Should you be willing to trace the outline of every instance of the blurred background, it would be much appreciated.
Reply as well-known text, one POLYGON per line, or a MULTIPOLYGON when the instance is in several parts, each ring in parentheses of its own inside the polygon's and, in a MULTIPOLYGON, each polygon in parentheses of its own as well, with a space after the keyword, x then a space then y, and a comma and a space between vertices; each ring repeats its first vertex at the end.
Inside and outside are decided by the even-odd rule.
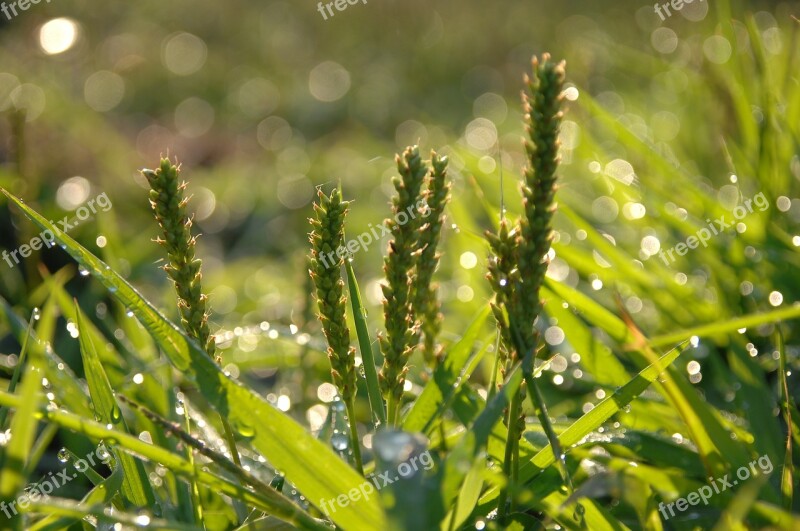
MULTIPOLYGON (((140 168, 156 166, 161 155, 180 161, 188 186, 212 317, 227 371, 259 384, 278 407, 319 427, 333 392, 313 310, 305 262, 315 189, 340 185, 353 201, 346 231, 352 237, 383 221, 389 212, 395 153, 412 143, 450 155, 453 190, 438 279, 445 316, 443 340, 454 340, 490 298, 483 231, 495 228, 503 198, 512 214, 519 211, 517 183, 523 162, 520 93, 531 56, 547 51, 568 63, 568 109, 562 129, 561 201, 550 278, 589 293, 613 311, 627 311, 649 335, 795 302, 799 220, 797 126, 766 167, 759 148, 768 101, 777 101, 777 117, 796 101, 797 22, 800 2, 695 2, 662 21, 650 1, 581 2, 577 1, 373 0, 352 5, 325 21, 313 1, 242 1, 99 2, 56 0, 31 6, 10 20, 0 13, 0 184, 55 221, 104 192, 114 205, 69 233, 113 266, 168 315, 177 320, 173 291, 160 267, 162 258, 140 168), (763 190, 771 209, 751 215, 744 230, 718 237, 715 250, 700 248, 669 267, 656 257, 706 224, 704 220, 763 190), (769 73, 755 65, 744 13, 751 13, 769 73), (766 229, 772 222, 782 227, 780 234, 766 229)), ((114 309, 99 284, 81 275, 64 252, 56 248, 42 251, 13 268, 0 261, 0 294, 26 316, 44 300, 39 259, 51 273, 67 266, 69 292, 123 345, 128 335, 108 315, 114 309)), ((382 326, 379 282, 386 239, 353 257, 374 333, 382 326)), ((548 393, 594 392, 574 356, 566 349, 554 365, 548 393)), ((5 203, 0 208, 0 246, 9 251, 30 240, 34 228, 5 203)), ((80 371, 78 347, 67 319, 57 329, 60 356, 80 371)), ((704 379, 699 361, 685 369, 710 394, 722 398, 727 388, 704 379)), ((548 328, 547 342, 557 351, 565 336, 556 323, 548 328)), ((8 339, 0 348, 7 373, 18 346, 8 339)), ((582 397, 555 410, 555 415, 581 411, 582 397)), ((690 359, 706 359, 715 347, 700 343, 690 359)), ((758 352, 757 339, 742 342, 758 352)), ((797 346, 788 345, 796 364, 797 346)))

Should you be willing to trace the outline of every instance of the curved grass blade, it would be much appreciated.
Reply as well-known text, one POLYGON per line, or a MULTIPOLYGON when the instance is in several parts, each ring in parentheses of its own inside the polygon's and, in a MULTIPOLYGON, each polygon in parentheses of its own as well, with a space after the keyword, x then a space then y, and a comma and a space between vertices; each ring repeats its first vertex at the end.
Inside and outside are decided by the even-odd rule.
MULTIPOLYGON (((13 508, 17 502, 17 496, 22 490, 27 478, 25 474, 26 467, 34 441, 38 422, 35 413, 42 397, 41 388, 42 373, 37 366, 38 361, 37 357, 32 357, 24 373, 20 390, 21 405, 17 410, 11 422, 11 439, 8 443, 0 463, 0 502, 7 503, 13 508)), ((22 529, 22 519, 16 508, 8 521, 2 528, 13 530, 22 529)))
MULTIPOLYGON (((83 314, 75 301, 76 314, 81 355, 92 402, 95 408, 95 413, 101 422, 109 423, 127 433, 129 431, 103 367, 94 344, 85 324, 83 314)), ((123 472, 123 481, 122 490, 124 497, 137 507, 149 507, 155 504, 155 496, 142 463, 129 455, 113 451, 123 472)))
POLYGON ((46 501, 32 502, 24 512, 31 514, 42 513, 55 516, 66 517, 73 519, 82 520, 88 516, 94 517, 99 524, 110 524, 109 528, 114 529, 113 524, 119 524, 125 528, 133 529, 146 527, 166 531, 203 531, 202 528, 190 525, 152 518, 144 514, 140 515, 125 513, 100 506, 96 504, 89 504, 63 498, 49 497, 46 501))
MULTIPOLYGON (((196 384, 219 413, 230 420, 235 430, 244 437, 292 482, 302 494, 312 502, 320 504, 359 487, 364 479, 336 456, 331 449, 311 436, 301 425, 281 412, 261 396, 228 377, 197 343, 170 322, 126 281, 103 262, 8 191, 0 189, 16 205, 41 229, 51 231, 56 241, 83 267, 94 274, 113 296, 133 313, 158 343, 171 364, 196 384)), ((386 520, 384 511, 376 497, 366 500, 362 499, 340 508, 330 516, 335 523, 344 529, 384 528, 386 520)))
MULTIPOLYGON (((81 500, 81 503, 91 506, 97 504, 108 504, 111 500, 122 487, 123 480, 123 476, 121 467, 117 467, 113 470, 111 475, 100 482, 81 500)), ((73 524, 79 520, 73 517, 59 517, 52 514, 33 524, 29 524, 28 531, 57 531, 69 528, 73 524)))
MULTIPOLYGON (((617 413, 637 397, 666 370, 676 360, 683 350, 685 344, 671 350, 659 358, 656 363, 651 364, 625 385, 596 405, 592 410, 585 414, 581 418, 559 434, 559 440, 563 448, 568 448, 577 443, 587 435, 597 429, 613 415, 617 413)), ((556 459, 551 446, 548 445, 537 453, 530 461, 525 463, 520 467, 519 474, 520 482, 526 482, 554 463, 556 459)), ((499 493, 498 488, 494 487, 486 492, 481 500, 482 504, 494 499, 499 493)))
MULTIPOLYGON (((209 472, 202 465, 193 465, 183 457, 168 450, 143 441, 131 435, 115 430, 77 415, 57 409, 40 408, 38 412, 33 413, 32 418, 55 424, 61 427, 81 434, 95 441, 105 441, 109 446, 114 445, 119 449, 160 464, 171 471, 188 479, 194 478, 215 491, 238 499, 304 529, 329 530, 327 526, 305 513, 291 501, 271 489, 255 492, 244 487, 239 483, 233 482, 209 472)), ((24 402, 22 397, 0 391, 0 404, 16 409, 20 408, 24 402)))
POLYGON ((655 348, 673 344, 688 339, 693 336, 706 337, 727 334, 743 328, 751 328, 766 324, 800 317, 800 303, 791 306, 767 312, 747 315, 740 317, 708 324, 672 333, 656 336, 649 340, 649 344, 655 348))

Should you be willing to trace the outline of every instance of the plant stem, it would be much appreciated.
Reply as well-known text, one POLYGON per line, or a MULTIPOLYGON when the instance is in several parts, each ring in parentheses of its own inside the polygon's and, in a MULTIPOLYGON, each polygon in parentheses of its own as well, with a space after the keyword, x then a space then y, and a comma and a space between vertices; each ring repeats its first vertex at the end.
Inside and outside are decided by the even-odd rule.
MULTIPOLYGON (((522 369, 527 392, 535 411, 535 413, 545 433, 550 444, 562 478, 571 492, 573 489, 571 477, 567 469, 563 451, 557 435, 549 417, 543 396, 536 382, 536 379, 533 373, 533 361, 536 348, 535 346, 526 352, 522 362, 522 369)), ((522 340, 512 321, 511 326, 516 348, 520 349, 522 340)))
POLYGON ((350 427, 350 436, 352 449, 357 471, 362 475, 364 475, 362 459, 360 448, 360 443, 359 439, 355 414, 355 397, 352 397, 350 400, 346 401, 346 407, 349 425, 350 427))
POLYGON ((507 513, 507 502, 509 491, 514 487, 513 483, 518 474, 514 470, 514 461, 518 463, 518 459, 514 459, 515 452, 518 452, 518 441, 520 434, 517 428, 519 414, 521 403, 521 395, 519 391, 515 391, 511 398, 508 416, 508 428, 503 465, 503 471, 508 482, 502 489, 498 498, 498 515, 499 521, 503 521, 507 513))
POLYGON ((398 423, 398 417, 399 401, 392 395, 387 395, 386 399, 387 405, 387 421, 388 425, 392 427, 396 427, 398 423))

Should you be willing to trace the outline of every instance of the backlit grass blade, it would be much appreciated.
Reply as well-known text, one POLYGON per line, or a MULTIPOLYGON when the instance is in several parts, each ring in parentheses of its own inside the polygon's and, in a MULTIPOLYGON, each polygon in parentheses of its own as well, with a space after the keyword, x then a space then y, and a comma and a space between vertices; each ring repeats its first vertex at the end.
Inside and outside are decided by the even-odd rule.
MULTIPOLYGON (((683 349, 676 347, 660 357, 657 363, 652 364, 642 371, 625 385, 596 405, 592 410, 585 414, 568 428, 559 434, 559 440, 563 448, 568 448, 577 443, 587 435, 595 430, 637 397, 670 365, 676 360, 683 349)), ((532 460, 521 465, 519 473, 520 482, 525 482, 536 476, 539 472, 553 464, 556 458, 550 444, 536 454, 532 460)), ((481 503, 493 499, 499 494, 497 487, 493 487, 487 491, 481 499, 481 503)))
POLYGON ((15 530, 22 529, 21 508, 16 506, 18 500, 17 496, 21 493, 27 479, 24 473, 35 438, 38 421, 36 414, 42 396, 41 389, 42 374, 38 366, 38 359, 33 355, 26 369, 22 381, 20 392, 21 405, 17 408, 10 427, 11 439, 7 444, 5 450, 0 459, 0 501, 14 508, 9 519, 1 528, 15 530))
POLYGON ((442 363, 437 366, 432 377, 423 390, 405 419, 403 425, 404 430, 414 432, 427 432, 440 413, 441 406, 447 403, 469 376, 461 373, 466 369, 478 338, 490 313, 490 309, 487 304, 470 325, 462 338, 447 351, 442 363))
POLYGON ((790 395, 787 379, 786 352, 784 343, 783 334, 779 326, 776 331, 776 349, 779 354, 779 378, 781 394, 783 399, 782 407, 787 428, 784 462, 781 477, 781 485, 782 505, 787 511, 791 511, 793 503, 794 481, 793 482, 794 473, 793 452, 792 437, 793 425, 791 412, 793 407, 791 393, 790 395))
MULTIPOLYGON (((228 377, 199 345, 170 322, 117 273, 63 232, 7 191, 1 191, 22 210, 39 228, 52 230, 55 239, 77 262, 96 277, 114 297, 134 314, 157 342, 173 366, 194 382, 220 414, 229 419, 234 429, 242 436, 251 440, 252 446, 264 455, 274 467, 284 472, 286 476, 311 503, 320 504, 359 487, 364 479, 337 457, 329 447, 313 438, 301 425, 281 412, 261 396, 228 377)), ((344 529, 385 527, 385 513, 376 497, 354 502, 333 512, 331 519, 344 529)))
MULTIPOLYGON (((314 529, 321 530, 329 528, 310 516, 285 497, 272 490, 253 491, 210 472, 202 465, 193 465, 182 456, 163 448, 143 441, 135 437, 77 415, 56 409, 40 408, 32 417, 84 435, 95 441, 105 441, 109 446, 113 440, 117 448, 130 453, 160 464, 174 473, 186 478, 194 478, 215 491, 243 501, 252 506, 281 518, 294 524, 301 529, 314 529)), ((0 404, 16 409, 22 406, 24 398, 0 391, 0 404)))
POLYGON ((367 313, 362 301, 356 277, 350 260, 344 261, 348 279, 348 285, 353 314, 366 380, 367 390, 370 404, 374 417, 381 426, 386 426, 386 411, 380 389, 377 368, 366 321, 367 313))
POLYGON ((708 324, 672 333, 655 336, 649 340, 649 344, 655 348, 673 344, 688 339, 693 336, 702 337, 711 337, 731 333, 742 328, 753 328, 768 323, 773 323, 778 321, 794 319, 800 317, 800 303, 790 306, 762 313, 753 314, 708 324))
MULTIPOLYGON (((111 475, 100 482, 81 500, 82 503, 89 506, 97 504, 108 504, 111 500, 121 489, 123 480, 122 467, 118 467, 113 470, 111 475)), ((32 524, 30 524, 27 531, 59 531, 67 528, 80 520, 74 517, 60 517, 52 514, 32 524)))
MULTIPOLYGON (((80 347, 86 377, 95 414, 100 421, 111 425, 125 432, 129 432, 127 425, 105 372, 90 334, 84 322, 85 317, 76 303, 75 305, 80 347)), ((123 471, 123 481, 122 490, 123 494, 130 502, 139 507, 149 507, 154 505, 155 498, 143 464, 129 455, 113 451, 123 471)))
POLYGON ((97 504, 85 503, 77 503, 73 500, 53 497, 52 496, 44 500, 31 503, 25 512, 33 514, 44 514, 81 520, 89 516, 94 517, 99 524, 97 529, 128 529, 149 528, 164 531, 203 531, 203 529, 196 526, 152 518, 145 514, 135 514, 109 510, 97 504), (119 527, 115 527, 118 523, 119 527))
POLYGON ((27 328, 27 322, 18 315, 4 298, 0 297, 0 311, 7 322, 14 335, 20 342, 24 342, 25 335, 30 334, 31 340, 28 345, 31 355, 43 360, 44 374, 51 384, 51 388, 56 395, 59 405, 66 407, 71 411, 91 417, 92 413, 85 398, 85 392, 77 377, 68 365, 51 349, 44 349, 44 343, 36 332, 27 328))
MULTIPOLYGON (((28 343, 35 318, 32 315, 28 324, 22 345, 22 348, 18 357, 17 364, 14 369, 11 379, 8 386, 8 392, 12 393, 15 391, 23 370, 28 350, 28 343)), ((4 431, 8 412, 8 408, 0 408, 0 432, 4 431)))

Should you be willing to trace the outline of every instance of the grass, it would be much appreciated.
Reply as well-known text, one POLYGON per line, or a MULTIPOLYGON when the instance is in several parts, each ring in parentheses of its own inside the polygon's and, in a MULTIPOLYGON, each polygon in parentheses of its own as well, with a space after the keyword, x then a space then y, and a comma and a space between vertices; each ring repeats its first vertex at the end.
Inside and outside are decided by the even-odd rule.
MULTIPOLYGON (((179 300, 151 270, 155 253, 128 244, 116 208, 93 221, 109 242, 101 247, 86 227, 68 235, 52 223, 53 209, 2 189, 22 234, 53 231, 62 263, 51 270, 31 256, 23 267, 3 272, 0 326, 5 354, 0 360, 0 529, 78 529, 114 525, 163 529, 592 529, 798 529, 800 506, 796 493, 800 416, 797 409, 798 339, 798 195, 800 136, 799 60, 792 45, 777 46, 763 15, 752 16, 722 1, 713 5, 716 41, 682 41, 687 56, 708 58, 700 65, 671 63, 615 42, 601 43, 632 79, 661 79, 664 102, 692 96, 657 115, 662 128, 638 118, 653 102, 631 87, 622 109, 610 91, 594 91, 584 72, 568 63, 565 90, 550 94, 566 106, 558 145, 544 128, 534 79, 527 148, 463 141, 437 146, 429 161, 415 145, 398 155, 389 208, 373 209, 347 181, 322 184, 310 248, 300 245, 282 270, 254 259, 206 260, 203 281, 213 311, 216 287, 238 277, 254 296, 238 320, 223 310, 220 325, 207 312, 194 247, 191 209, 201 211, 208 191, 187 171, 196 200, 172 204, 156 190, 149 197, 164 208, 156 212, 179 300), (383 275, 372 248, 339 257, 331 269, 316 262, 362 229, 375 211, 388 218, 383 275), (676 246, 759 193, 769 206, 746 214, 727 230, 665 262, 658 253, 676 246), (723 477, 739 483, 681 511, 681 500, 723 477), (62 468, 75 476, 68 486, 34 500, 29 485, 43 485, 62 468), (270 287, 293 283, 294 304, 270 303, 270 287), (101 442, 110 451, 108 465, 78 466, 101 442), (422 221, 400 223, 397 213, 416 207, 422 221), (733 44, 729 59, 720 61, 719 37, 733 44), (434 206, 434 218, 422 218, 421 199, 434 206), (680 131, 664 140, 677 119, 680 131), (558 175, 555 197, 547 193, 558 175)), ((775 26, 785 43, 796 42, 797 24, 782 20, 775 26)), ((153 237, 160 228, 136 215, 136 231, 153 237)), ((161 174, 176 170, 166 159, 161 174)), ((215 299, 224 310, 225 289, 215 299)), ((522 137, 521 122, 510 131, 522 137)))

